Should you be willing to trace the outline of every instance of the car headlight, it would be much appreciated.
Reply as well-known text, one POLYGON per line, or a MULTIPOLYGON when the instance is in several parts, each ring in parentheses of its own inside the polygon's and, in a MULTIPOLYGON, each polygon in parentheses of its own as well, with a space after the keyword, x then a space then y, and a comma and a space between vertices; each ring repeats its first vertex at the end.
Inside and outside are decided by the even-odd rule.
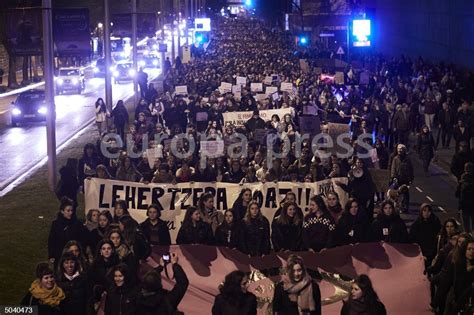
POLYGON ((73 78, 71 81, 73 85, 77 85, 79 82, 80 81, 76 78, 73 78))
POLYGON ((128 72, 129 76, 133 77, 134 75, 135 77, 135 70, 134 69, 130 69, 128 72))
POLYGON ((93 71, 94 73, 98 73, 99 72, 99 68, 95 67, 94 66, 93 71))
POLYGON ((15 116, 21 115, 21 113, 22 113, 20 109, 16 108, 13 108, 12 110, 12 114, 15 116))
POLYGON ((119 72, 117 71, 113 71, 113 75, 114 77, 118 77, 119 76, 119 72))
POLYGON ((138 62, 139 66, 142 67, 146 65, 146 62, 142 60, 138 62))
POLYGON ((158 64, 158 60, 153 60, 153 62, 152 62, 154 66, 158 66, 159 62, 158 64))
POLYGON ((37 112, 40 114, 46 114, 47 112, 47 108, 43 106, 39 108, 37 112))
POLYGON ((57 82, 58 85, 62 85, 64 82, 65 81, 61 78, 58 78, 56 82, 57 82))

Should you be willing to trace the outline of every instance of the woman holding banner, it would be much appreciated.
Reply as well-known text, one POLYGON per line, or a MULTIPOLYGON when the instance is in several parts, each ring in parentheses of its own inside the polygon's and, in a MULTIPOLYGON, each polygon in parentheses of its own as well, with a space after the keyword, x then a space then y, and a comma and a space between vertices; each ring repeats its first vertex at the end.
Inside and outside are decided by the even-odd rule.
POLYGON ((303 219, 299 212, 298 213, 296 204, 291 202, 287 202, 283 204, 283 208, 280 215, 273 220, 272 227, 272 234, 271 236, 274 252, 287 251, 299 251, 303 249, 303 242, 302 235, 303 231, 302 224, 303 219))
POLYGON ((313 197, 310 199, 309 208, 310 213, 305 218, 303 224, 303 238, 304 246, 311 251, 318 252, 324 248, 328 248, 332 241, 335 228, 335 222, 327 210, 326 206, 322 197, 318 195, 313 197))
POLYGON ((193 244, 214 245, 214 238, 212 232, 211 226, 209 223, 202 221, 202 212, 198 208, 191 206, 186 211, 184 219, 177 236, 176 243, 180 245, 185 244, 193 244))

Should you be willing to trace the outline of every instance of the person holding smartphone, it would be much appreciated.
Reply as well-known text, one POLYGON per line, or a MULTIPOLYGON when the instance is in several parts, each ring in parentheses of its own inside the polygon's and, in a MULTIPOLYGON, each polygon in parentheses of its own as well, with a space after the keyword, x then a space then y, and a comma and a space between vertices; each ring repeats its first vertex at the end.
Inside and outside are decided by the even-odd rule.
POLYGON ((142 281, 142 288, 136 299, 136 314, 146 315, 159 314, 176 314, 178 306, 185 294, 189 283, 189 281, 183 269, 178 263, 178 257, 176 253, 169 254, 165 254, 160 260, 159 266, 154 270, 148 272, 144 277, 142 281), (161 272, 166 269, 165 259, 169 258, 169 263, 171 263, 175 282, 173 289, 169 291, 163 288, 161 280, 161 272))

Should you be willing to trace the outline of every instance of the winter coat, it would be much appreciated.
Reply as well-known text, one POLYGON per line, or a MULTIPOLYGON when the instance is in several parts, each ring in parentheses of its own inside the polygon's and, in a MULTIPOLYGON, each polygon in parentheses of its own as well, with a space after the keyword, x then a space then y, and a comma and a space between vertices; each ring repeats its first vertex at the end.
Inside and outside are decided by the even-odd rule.
POLYGON ((303 250, 303 228, 301 223, 297 225, 292 223, 286 224, 279 222, 279 216, 273 220, 272 225, 272 231, 271 238, 273 246, 274 251, 276 252, 288 250, 291 251, 299 251, 303 250))
POLYGON ((243 237, 242 248, 243 252, 249 255, 254 256, 259 256, 266 255, 270 253, 270 227, 269 222, 264 216, 260 216, 262 217, 255 219, 251 219, 247 223, 244 219, 242 223, 243 237))
POLYGON ((468 162, 473 162, 474 164, 474 153, 471 151, 463 152, 459 151, 459 152, 454 154, 452 158, 450 169, 453 175, 457 177, 459 181, 464 171, 464 165, 468 162))
POLYGON ((240 183, 241 179, 245 177, 245 173, 240 169, 238 170, 240 171, 234 172, 231 170, 227 171, 224 175, 222 181, 222 182, 235 183, 240 183))
POLYGON ((404 222, 399 215, 392 213, 392 216, 386 216, 382 211, 377 217, 372 224, 373 240, 376 241, 381 241, 395 243, 406 243, 408 240, 408 234, 406 226, 404 222))
POLYGON ((236 199, 236 202, 233 203, 232 209, 233 213, 235 217, 235 220, 242 220, 244 217, 247 210, 247 207, 242 205, 242 203, 238 204, 236 199))
POLYGON ((343 306, 341 310, 341 315, 386 315, 387 313, 384 305, 380 301, 376 301, 373 305, 370 306, 359 300, 355 300, 351 299, 348 301, 343 301, 343 306))
POLYGON ((207 223, 202 221, 198 221, 194 227, 192 224, 183 224, 180 229, 177 236, 176 243, 181 245, 182 244, 193 244, 214 245, 214 238, 212 232, 211 225, 207 223))
POLYGON ((143 234, 151 245, 171 245, 170 233, 166 222, 160 219, 158 219, 157 225, 152 225, 152 224, 149 218, 140 224, 140 228, 143 234))
POLYGON ((333 218, 328 214, 324 214, 318 217, 313 212, 305 217, 303 225, 303 240, 305 248, 312 249, 317 252, 324 248, 330 247, 333 241, 333 235, 336 226, 333 218))
POLYGON ((241 223, 235 222, 231 225, 229 225, 225 222, 224 222, 218 226, 215 232, 215 244, 218 246, 224 246, 233 249, 237 249, 242 250, 243 233, 241 223))
POLYGON ((253 293, 245 292, 242 297, 239 305, 234 305, 227 302, 225 298, 222 294, 217 295, 214 302, 212 309, 212 315, 257 315, 257 302, 256 297, 253 293))
POLYGON ((441 109, 438 113, 438 119, 439 123, 444 130, 452 131, 456 122, 455 119, 455 113, 452 109, 448 108, 448 110, 441 109))
MULTIPOLYGON (((420 215, 414 223, 413 223, 410 229, 409 237, 410 241, 419 245, 421 249, 423 256, 427 257, 430 260, 434 258, 437 252, 437 238, 438 234, 442 227, 439 218, 432 212, 430 216, 427 220, 422 219, 420 215)), ((423 205, 420 207, 423 208, 423 205)))
MULTIPOLYGON (((161 289, 156 292, 147 292, 142 290, 138 295, 136 301, 136 315, 171 315, 175 314, 179 304, 184 296, 189 285, 189 281, 182 267, 178 264, 173 264, 172 267, 174 276, 176 283, 171 291, 161 289)), ((160 272, 162 271, 162 267, 158 267, 156 271, 160 272)))
POLYGON ((461 179, 458 184, 456 192, 456 196, 459 200, 459 208, 465 212, 474 213, 474 173, 464 173, 461 177, 461 179))
POLYGON ((72 280, 67 279, 64 274, 59 276, 57 280, 57 284, 63 291, 65 295, 65 299, 61 301, 60 307, 62 315, 82 315, 86 314, 86 308, 88 300, 88 285, 86 275, 80 274, 72 280))
POLYGON ((398 181, 399 186, 403 184, 408 184, 413 181, 414 177, 413 165, 412 165, 411 161, 408 156, 404 156, 396 155, 393 159, 391 166, 391 178, 396 178, 398 181))
POLYGON ((44 304, 42 304, 39 300, 32 296, 31 292, 28 292, 23 298, 20 303, 20 305, 29 306, 38 306, 38 314, 41 315, 62 315, 60 308, 61 307, 54 307, 44 304))
POLYGON ((418 153, 421 160, 431 160, 434 156, 434 151, 435 143, 431 133, 427 133, 427 134, 422 133, 418 135, 418 141, 417 143, 418 153))
MULTIPOLYGON (((274 314, 283 315, 299 315, 298 306, 296 302, 292 302, 289 297, 288 292, 285 292, 283 282, 279 282, 275 287, 273 303, 273 310, 274 314)), ((316 315, 321 315, 321 294, 319 286, 314 279, 312 282, 313 299, 316 307, 316 310, 309 313, 305 313, 303 314, 316 315)))
POLYGON ((89 269, 87 273, 88 284, 89 286, 89 291, 92 295, 92 300, 96 301, 100 300, 102 292, 106 291, 112 286, 113 282, 113 274, 112 270, 119 262, 118 256, 114 255, 108 261, 104 261, 102 257, 95 260, 89 269))
POLYGON ((74 217, 69 220, 65 218, 61 212, 57 214, 57 219, 53 221, 50 230, 48 240, 48 258, 54 258, 58 262, 62 254, 63 249, 67 242, 73 240, 78 241, 81 245, 85 245, 87 238, 88 232, 84 225, 80 222, 74 217))
POLYGON ((88 233, 87 246, 89 246, 91 250, 92 253, 96 253, 96 248, 98 243, 103 239, 104 239, 107 234, 109 230, 109 228, 101 229, 103 228, 98 227, 88 233))
POLYGON ((55 192, 59 200, 60 199, 65 196, 71 199, 77 203, 77 195, 80 185, 78 181, 77 173, 77 169, 72 169, 65 166, 60 169, 59 173, 60 173, 61 177, 55 192))
POLYGON ((394 115, 392 122, 392 127, 398 129, 396 130, 405 131, 409 130, 410 123, 409 114, 408 112, 403 112, 403 110, 398 110, 394 115))
POLYGON ((114 285, 107 293, 104 310, 104 315, 134 315, 136 311, 136 300, 137 294, 135 289, 131 287, 125 285, 121 287, 117 287, 114 285))
POLYGON ((129 116, 128 112, 124 106, 117 106, 112 110, 111 115, 114 119, 114 124, 119 127, 122 127, 129 122, 129 116))
POLYGON ((344 213, 336 226, 334 236, 334 245, 339 246, 358 243, 366 242, 370 241, 371 231, 371 227, 369 222, 365 214, 361 208, 356 216, 355 216, 348 212, 344 213))

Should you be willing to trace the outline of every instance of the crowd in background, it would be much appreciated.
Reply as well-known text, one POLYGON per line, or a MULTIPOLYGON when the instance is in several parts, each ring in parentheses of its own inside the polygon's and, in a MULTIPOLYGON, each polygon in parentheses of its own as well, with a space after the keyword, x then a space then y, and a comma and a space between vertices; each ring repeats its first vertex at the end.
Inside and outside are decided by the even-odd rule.
MULTIPOLYGON (((108 314, 175 314, 189 282, 174 253, 167 261, 161 260, 158 268, 138 280, 137 275, 138 266, 149 258, 151 247, 172 244, 168 228, 156 204, 148 207, 147 220, 140 224, 129 215, 127 203, 121 199, 115 202, 113 211, 88 208, 86 224, 79 222, 76 217, 77 197, 85 180, 93 177, 147 183, 211 182, 250 183, 270 181, 309 182, 347 177, 347 184, 335 181, 351 198, 342 206, 336 193, 313 196, 306 210, 299 207, 294 193, 287 193, 271 222, 263 215, 250 189, 243 189, 231 208, 222 213, 215 210, 213 194, 202 194, 197 206, 188 208, 177 237, 177 244, 205 244, 234 248, 250 256, 260 256, 275 252, 310 250, 316 252, 336 246, 374 241, 419 244, 432 290, 432 307, 439 314, 456 314, 464 308, 471 296, 474 277, 474 243, 471 233, 474 222, 474 159, 471 148, 474 116, 470 109, 474 88, 470 75, 443 64, 433 64, 404 57, 389 59, 376 55, 362 56, 344 69, 344 84, 336 84, 330 69, 317 67, 317 61, 308 58, 308 69, 301 69, 300 60, 305 54, 297 51, 291 34, 265 28, 261 21, 254 19, 224 19, 219 21, 207 51, 187 64, 178 59, 165 75, 164 91, 159 94, 151 83, 130 118, 122 100, 110 112, 102 99, 96 102, 96 119, 101 137, 96 144, 87 144, 80 160, 69 159, 61 171, 61 181, 56 192, 61 200, 60 211, 51 228, 47 251, 54 271, 46 264, 38 265, 37 276, 22 304, 38 304, 46 309, 41 314, 93 314, 100 307, 108 314), (458 179, 457 195, 463 220, 464 233, 454 218, 441 223, 430 204, 424 204, 418 209, 409 209, 409 187, 414 180, 413 153, 419 154, 426 177, 430 175, 429 166, 436 151, 450 147, 453 138, 456 152, 451 163, 451 171, 458 179), (301 117, 318 117, 321 132, 328 133, 330 123, 350 124, 350 144, 353 149, 344 159, 335 152, 325 156, 308 141, 303 141, 301 150, 297 150, 297 138, 307 132, 301 125, 301 117), (222 140, 226 143, 235 143, 236 134, 244 134, 249 141, 246 146, 247 155, 236 158, 226 154, 200 163, 200 152, 196 149, 184 159, 177 157, 166 143, 165 135, 172 139, 181 134, 187 135, 177 151, 188 152, 190 139, 199 143, 202 134, 209 140, 222 140), (263 82, 270 76, 274 85, 290 81, 295 86, 294 92, 258 100, 250 90, 250 82, 263 82), (369 168, 387 169, 392 195, 376 189, 369 168), (251 111, 253 115, 242 127, 224 123, 223 112, 251 111), (218 92, 221 82, 236 83, 236 77, 247 77, 247 82, 240 95, 218 92), (162 289, 160 272, 170 263, 177 282, 171 292, 162 289), (263 110, 288 108, 291 114, 265 121, 258 114, 263 110), (162 156, 150 164, 146 155, 139 153, 144 144, 149 148, 159 148, 162 156), (399 213, 419 211, 419 215, 409 229, 399 213), (285 156, 267 161, 269 152, 283 153, 286 142, 292 147, 285 156), (174 88, 181 85, 187 85, 188 95, 175 95, 174 88), (258 141, 257 130, 266 130, 267 141, 258 141), (100 148, 103 141, 114 144, 105 152, 100 148), (376 157, 368 156, 366 144, 375 149, 376 157), (119 134, 120 141, 110 140, 106 133, 119 134), (372 135, 362 143, 357 139, 364 134, 372 135), (367 75, 367 84, 358 84, 361 77, 367 75)), ((301 258, 292 255, 288 260, 286 273, 276 287, 272 308, 279 314, 321 314, 321 298, 317 278, 307 271, 301 258)), ((248 275, 238 270, 227 276, 215 301, 212 314, 256 314, 256 297, 247 292, 248 275)), ((344 303, 340 314, 386 314, 367 276, 361 275, 355 281, 348 299, 344 303)))

